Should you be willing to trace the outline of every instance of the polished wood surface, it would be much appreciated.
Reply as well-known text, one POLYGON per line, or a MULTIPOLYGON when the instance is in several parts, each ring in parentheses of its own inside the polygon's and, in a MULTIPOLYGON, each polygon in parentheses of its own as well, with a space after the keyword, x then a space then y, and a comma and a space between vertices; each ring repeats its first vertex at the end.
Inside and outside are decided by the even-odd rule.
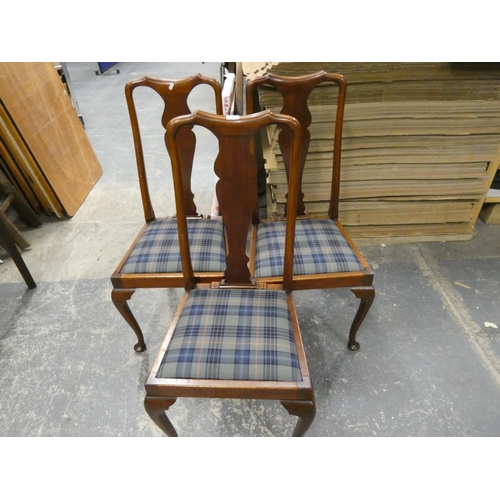
MULTIPOLYGON (((190 77, 179 79, 160 79, 147 76, 127 83, 125 87, 125 94, 131 122, 141 193, 146 221, 149 222, 155 219, 155 216, 149 191, 145 161, 137 112, 133 94, 134 90, 139 87, 147 87, 155 91, 162 99, 164 103, 164 108, 161 119, 162 126, 166 129, 167 125, 172 118, 191 113, 188 103, 189 96, 195 87, 199 85, 207 85, 213 88, 216 110, 216 114, 222 114, 222 99, 220 83, 213 78, 199 74, 190 77)), ((187 205, 186 210, 189 215, 198 215, 194 199, 194 195, 191 190, 191 181, 194 153, 196 145, 196 138, 191 129, 185 128, 178 139, 183 145, 180 152, 180 159, 182 167, 183 184, 185 191, 184 198, 187 205)))

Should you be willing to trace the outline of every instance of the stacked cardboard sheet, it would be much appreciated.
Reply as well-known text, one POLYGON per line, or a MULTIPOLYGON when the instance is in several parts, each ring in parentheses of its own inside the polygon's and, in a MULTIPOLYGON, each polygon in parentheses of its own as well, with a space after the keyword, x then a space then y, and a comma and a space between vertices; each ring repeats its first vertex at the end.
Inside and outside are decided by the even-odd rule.
MULTIPOLYGON (((343 74, 348 83, 342 149, 340 220, 358 242, 367 244, 388 241, 466 240, 472 237, 476 220, 500 160, 500 64, 414 63, 277 63, 268 71, 289 76, 312 73, 320 70, 343 74)), ((312 116, 311 143, 303 180, 306 208, 309 213, 326 213, 328 201, 335 113, 335 87, 326 85, 314 90, 309 101, 312 116)), ((271 214, 283 212, 286 189, 286 176, 274 130, 268 130, 265 155, 270 191, 268 210, 271 214)), ((280 111, 281 99, 276 92, 266 89, 259 92, 261 107, 280 111)))

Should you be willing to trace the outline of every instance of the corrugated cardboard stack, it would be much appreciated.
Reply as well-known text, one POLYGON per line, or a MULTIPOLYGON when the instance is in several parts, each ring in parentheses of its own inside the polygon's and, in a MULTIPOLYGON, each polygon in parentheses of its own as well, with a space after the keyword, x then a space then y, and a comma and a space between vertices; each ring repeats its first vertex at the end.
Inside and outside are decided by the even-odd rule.
MULTIPOLYGON (((443 240, 464 240, 472 238, 475 223, 492 179, 500 162, 500 64, 464 63, 277 63, 268 71, 284 75, 301 75, 321 70, 343 74, 348 83, 342 153, 340 220, 359 243, 443 240)), ((323 86, 314 91, 310 100, 313 123, 311 127, 311 145, 304 173, 304 186, 306 208, 309 213, 323 213, 327 210, 335 112, 332 86, 323 86)), ((270 192, 269 212, 282 213, 287 180, 279 150, 271 129, 268 133, 269 148, 266 154, 270 192)), ((264 90, 260 92, 261 106, 279 111, 282 103, 276 92, 264 90)))

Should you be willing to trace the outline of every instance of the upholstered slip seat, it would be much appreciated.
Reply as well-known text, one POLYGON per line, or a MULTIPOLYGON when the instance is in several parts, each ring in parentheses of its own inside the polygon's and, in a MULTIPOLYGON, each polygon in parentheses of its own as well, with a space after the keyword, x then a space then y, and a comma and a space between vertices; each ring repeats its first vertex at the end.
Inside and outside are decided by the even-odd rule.
MULTIPOLYGON (((146 228, 133 248, 121 270, 121 274, 162 273, 182 273, 182 269, 177 222, 175 218, 152 221, 146 228)), ((188 219, 188 233, 194 272, 223 272, 225 268, 225 251, 224 228, 222 220, 214 219, 198 219, 188 219)))
MULTIPOLYGON (((294 275, 299 275, 363 271, 363 266, 358 257, 333 220, 328 219, 298 219, 296 223, 294 261, 294 275)), ((257 230, 257 240, 255 262, 255 278, 263 278, 282 275, 283 271, 283 251, 286 234, 286 221, 274 221, 260 224, 257 230)))
POLYGON ((302 380, 292 324, 285 291, 280 290, 240 289, 198 289, 191 292, 173 334, 156 376, 160 378, 297 382, 302 380))

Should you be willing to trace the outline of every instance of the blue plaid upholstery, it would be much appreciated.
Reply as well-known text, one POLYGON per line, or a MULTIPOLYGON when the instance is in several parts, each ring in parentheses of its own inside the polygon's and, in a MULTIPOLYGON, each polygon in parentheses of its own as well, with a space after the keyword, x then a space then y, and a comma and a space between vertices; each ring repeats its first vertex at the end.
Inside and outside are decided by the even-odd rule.
MULTIPOLYGON (((177 219, 163 219, 152 222, 141 236, 124 265, 121 273, 149 273, 182 272, 182 268, 178 235, 177 219)), ((223 222, 217 219, 188 219, 188 231, 193 270, 197 272, 217 272, 225 270, 225 242, 223 222)))
MULTIPOLYGON (((296 230, 294 252, 294 275, 298 275, 360 271, 363 267, 358 258, 334 222, 328 219, 305 219, 296 221, 296 230)), ((286 225, 285 220, 259 224, 257 236, 255 264, 255 277, 259 278, 279 276, 283 275, 284 252, 286 225)))
POLYGON ((157 378, 175 378, 225 380, 280 381, 301 381, 301 377, 293 331, 285 292, 276 290, 252 289, 198 289, 191 292, 157 374, 157 378))

